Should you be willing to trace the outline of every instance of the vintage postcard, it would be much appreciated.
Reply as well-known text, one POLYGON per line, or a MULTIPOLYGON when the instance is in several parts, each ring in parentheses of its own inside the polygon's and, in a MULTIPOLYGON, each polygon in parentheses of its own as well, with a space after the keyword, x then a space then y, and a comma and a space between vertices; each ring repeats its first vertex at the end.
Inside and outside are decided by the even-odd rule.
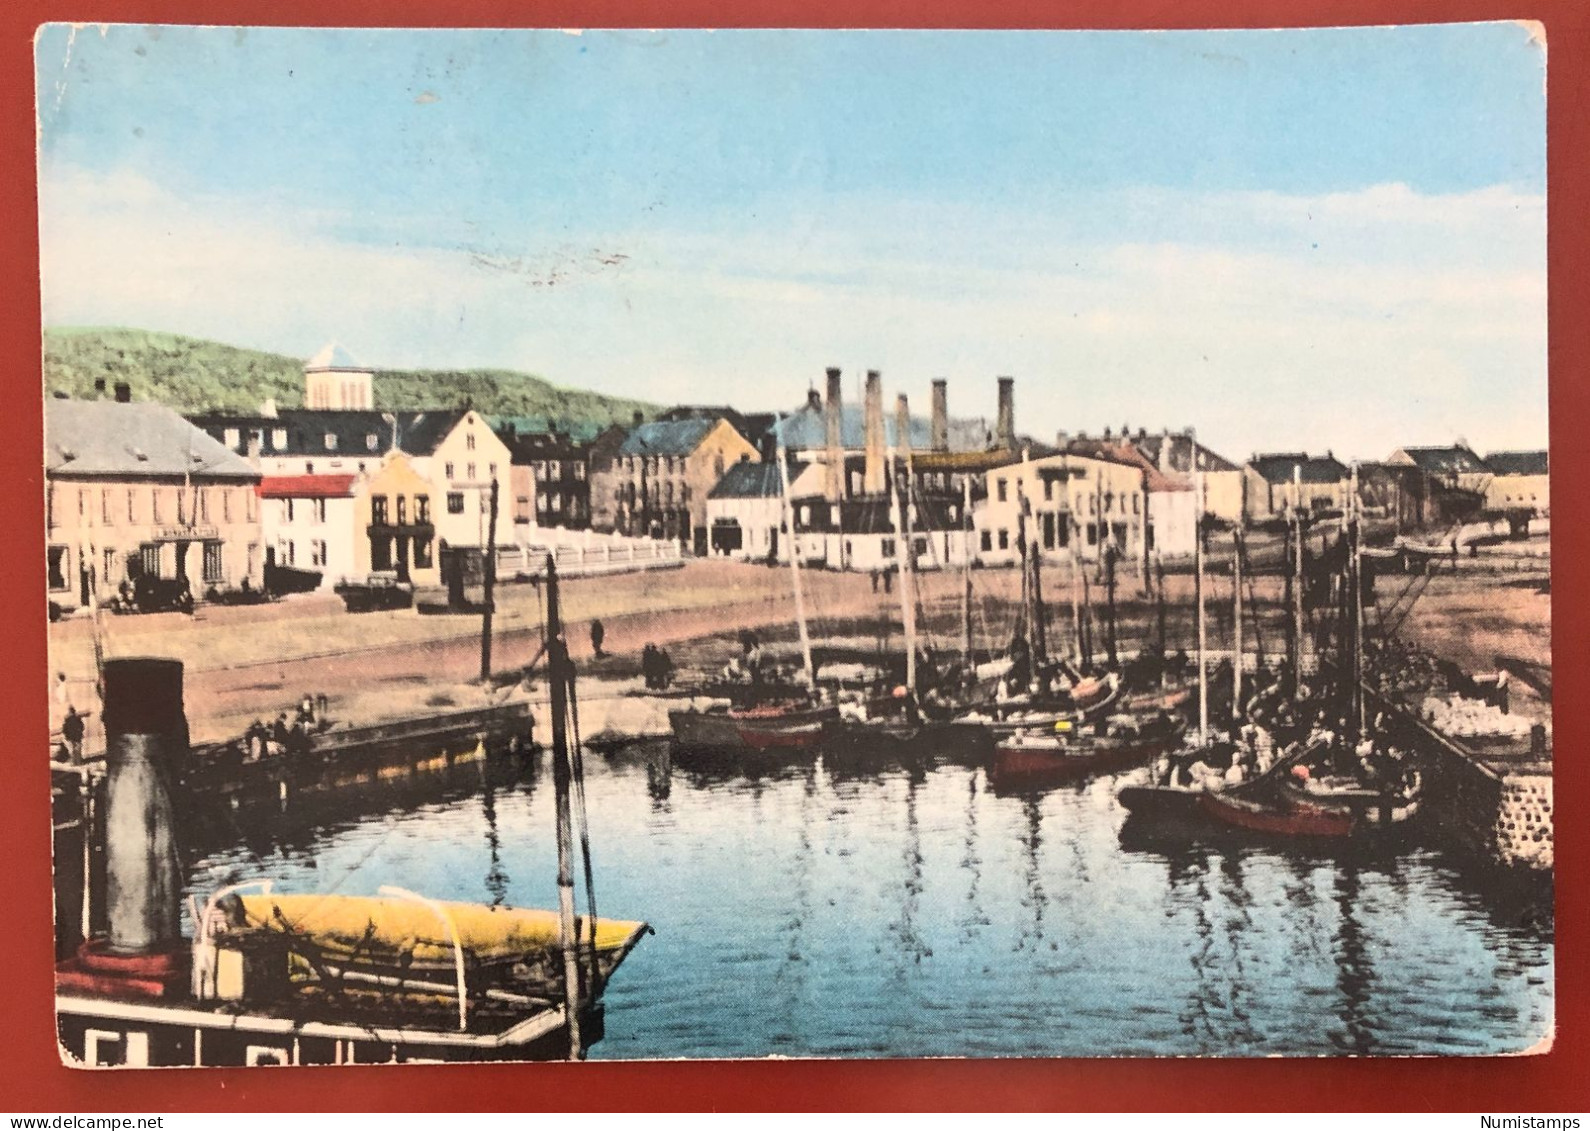
POLYGON ((1224 32, 470 31, 46 25, 35 38, 42 280, 49 695, 58 1043, 68 1065, 148 1068, 602 1058, 1506 1055, 1548 1050, 1555 1034, 1544 35, 1536 24, 1495 24, 1224 32))

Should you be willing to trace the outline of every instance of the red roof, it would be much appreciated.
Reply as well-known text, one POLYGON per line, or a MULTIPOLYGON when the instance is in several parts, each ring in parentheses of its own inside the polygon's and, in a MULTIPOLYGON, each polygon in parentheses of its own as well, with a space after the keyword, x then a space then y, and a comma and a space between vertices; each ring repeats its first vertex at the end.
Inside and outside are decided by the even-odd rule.
POLYGON ((257 490, 261 498, 342 498, 352 496, 352 485, 357 477, 355 474, 329 474, 313 475, 308 474, 292 476, 267 476, 262 479, 257 490))

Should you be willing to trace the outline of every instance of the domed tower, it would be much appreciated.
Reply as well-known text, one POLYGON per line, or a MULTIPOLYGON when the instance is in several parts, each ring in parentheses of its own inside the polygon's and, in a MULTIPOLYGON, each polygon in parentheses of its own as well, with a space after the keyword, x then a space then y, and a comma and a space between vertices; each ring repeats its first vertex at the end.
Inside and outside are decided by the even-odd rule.
POLYGON ((305 407, 313 409, 368 410, 373 408, 373 370, 361 366, 345 348, 331 341, 305 364, 305 407))

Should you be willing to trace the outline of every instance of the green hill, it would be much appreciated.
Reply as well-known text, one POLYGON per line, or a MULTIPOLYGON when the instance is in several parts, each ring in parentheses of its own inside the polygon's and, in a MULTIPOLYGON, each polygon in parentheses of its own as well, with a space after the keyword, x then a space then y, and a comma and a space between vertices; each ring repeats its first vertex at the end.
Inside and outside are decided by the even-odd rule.
MULTIPOLYGON (((44 331, 44 375, 47 392, 92 398, 96 379, 103 378, 110 389, 122 381, 131 385, 133 399, 161 402, 181 412, 220 411, 253 412, 268 398, 283 408, 301 406, 304 386, 302 360, 169 333, 121 328, 51 328, 44 331)), ((475 370, 376 370, 373 393, 378 407, 397 410, 457 407, 466 401, 487 414, 543 421, 585 435, 614 422, 630 423, 636 410, 653 417, 659 409, 649 403, 555 386, 539 377, 511 370, 479 369, 475 370)))

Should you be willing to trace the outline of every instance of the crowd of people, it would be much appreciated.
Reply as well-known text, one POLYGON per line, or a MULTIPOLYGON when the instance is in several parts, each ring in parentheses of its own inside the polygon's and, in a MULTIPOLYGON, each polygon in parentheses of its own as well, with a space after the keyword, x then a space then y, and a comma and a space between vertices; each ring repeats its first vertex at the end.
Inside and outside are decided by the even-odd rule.
POLYGON ((312 747, 312 736, 330 727, 327 697, 323 693, 315 695, 306 692, 289 719, 289 713, 283 710, 269 726, 262 719, 255 719, 243 734, 242 745, 243 760, 251 762, 273 757, 306 755, 312 747))

